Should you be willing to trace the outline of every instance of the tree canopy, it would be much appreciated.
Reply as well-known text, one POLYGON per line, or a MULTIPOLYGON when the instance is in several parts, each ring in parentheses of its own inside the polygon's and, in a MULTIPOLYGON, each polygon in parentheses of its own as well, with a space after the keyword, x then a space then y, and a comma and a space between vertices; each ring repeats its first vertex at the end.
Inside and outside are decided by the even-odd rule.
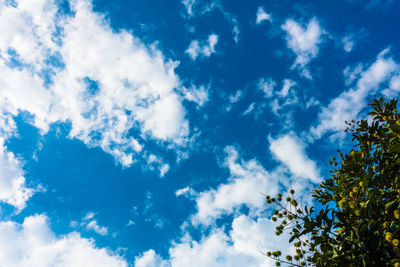
POLYGON ((346 122, 347 127, 345 131, 351 133, 353 144, 352 150, 347 154, 338 151, 338 158, 333 157, 330 162, 332 167, 330 177, 315 188, 312 195, 316 205, 312 207, 300 205, 293 189, 285 198, 281 193, 277 197, 266 196, 267 203, 276 206, 272 220, 277 222, 276 231, 277 236, 286 231, 291 235, 289 241, 294 247, 296 254, 283 257, 281 251, 270 251, 265 254, 274 259, 277 266, 284 264, 291 266, 391 266, 400 267, 400 248, 399 244, 400 234, 400 115, 397 109, 397 100, 387 101, 380 97, 379 99, 373 99, 369 105, 371 109, 369 120, 365 120, 346 122))

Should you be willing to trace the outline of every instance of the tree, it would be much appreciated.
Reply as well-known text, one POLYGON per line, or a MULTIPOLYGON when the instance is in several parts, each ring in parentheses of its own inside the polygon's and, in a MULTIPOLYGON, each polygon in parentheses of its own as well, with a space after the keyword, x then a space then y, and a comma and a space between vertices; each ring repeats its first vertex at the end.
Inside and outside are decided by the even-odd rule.
POLYGON ((330 177, 315 188, 312 195, 315 202, 315 207, 300 206, 296 200, 294 190, 290 190, 289 195, 285 198, 280 194, 275 198, 266 195, 267 203, 276 206, 272 220, 277 222, 276 234, 280 235, 285 231, 289 232, 289 242, 295 246, 296 254, 282 257, 280 251, 267 252, 266 255, 276 261, 276 265, 286 264, 292 266, 393 266, 400 267, 400 248, 399 244, 400 234, 400 115, 397 109, 397 100, 386 101, 382 98, 372 100, 369 105, 371 109, 369 120, 345 122, 348 126, 344 132, 350 132, 354 143, 352 150, 345 156, 338 150, 338 159, 334 158, 329 162, 332 166, 330 177))

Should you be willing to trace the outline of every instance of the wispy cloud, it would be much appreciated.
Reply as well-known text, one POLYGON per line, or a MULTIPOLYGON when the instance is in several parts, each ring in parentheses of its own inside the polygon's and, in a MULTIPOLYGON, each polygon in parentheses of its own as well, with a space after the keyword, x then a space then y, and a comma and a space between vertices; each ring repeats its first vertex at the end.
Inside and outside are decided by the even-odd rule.
POLYGON ((367 30, 364 28, 361 29, 355 32, 351 32, 344 34, 346 35, 342 37, 340 41, 343 47, 343 50, 348 53, 352 52, 358 44, 359 43, 361 43, 361 40, 366 38, 368 34, 367 30))
POLYGON ((242 114, 243 116, 248 114, 252 112, 254 109, 255 105, 254 101, 253 103, 251 103, 248 107, 242 114))
POLYGON ((103 226, 99 226, 97 221, 96 220, 92 220, 86 224, 86 228, 87 230, 91 230, 99 234, 104 236, 108 234, 108 228, 103 226))
POLYGON ((321 37, 324 32, 321 28, 316 18, 312 18, 305 27, 300 24, 292 19, 287 19, 285 23, 281 27, 286 33, 286 37, 287 45, 296 55, 296 59, 292 67, 293 68, 299 68, 304 76, 311 79, 311 75, 308 70, 305 66, 314 58, 317 56, 319 49, 319 45, 321 42, 321 37))
MULTIPOLYGON (((292 115, 292 111, 287 108, 292 107, 297 105, 299 101, 297 95, 295 88, 297 84, 296 82, 290 79, 283 79, 281 83, 282 88, 279 91, 275 90, 271 92, 271 96, 264 95, 270 100, 270 107, 274 114, 285 119, 286 120, 285 125, 290 125, 287 122, 289 121, 292 115), (270 98, 273 94, 274 98, 270 98)), ((272 89, 276 84, 271 79, 270 84, 264 84, 263 88, 260 85, 260 89, 264 91, 267 90, 272 89), (271 88, 265 86, 269 85, 271 88)))
POLYGON ((367 69, 362 70, 362 67, 357 68, 357 72, 352 79, 356 81, 355 87, 343 92, 338 96, 330 101, 329 105, 323 108, 318 116, 318 124, 311 128, 311 132, 314 138, 319 138, 327 132, 334 132, 341 131, 345 128, 344 121, 348 120, 357 119, 359 114, 366 104, 366 99, 368 95, 375 92, 387 81, 394 81, 393 84, 395 84, 396 78, 400 72, 400 65, 394 61, 390 54, 388 49, 384 49, 377 57, 376 61, 370 65, 367 69))
POLYGON ((193 189, 189 187, 185 187, 185 188, 180 189, 175 192, 175 194, 177 197, 181 196, 185 196, 189 198, 196 196, 197 194, 193 189))
POLYGON ((262 8, 264 7, 259 7, 257 11, 256 18, 256 24, 259 24, 265 21, 272 21, 271 15, 265 12, 266 11, 262 8))
POLYGON ((280 97, 285 98, 287 97, 291 88, 296 85, 296 82, 293 81, 289 79, 284 79, 283 82, 282 90, 277 93, 280 97))
POLYGON ((102 236, 108 235, 108 228, 104 226, 100 226, 97 220, 93 218, 95 217, 96 213, 90 211, 82 218, 80 222, 76 221, 71 221, 70 226, 74 228, 81 227, 87 231, 93 231, 102 236))
POLYGON ((187 14, 190 16, 193 16, 193 8, 196 2, 196 0, 182 0, 182 4, 185 6, 187 14))
POLYGON ((261 78, 258 83, 258 88, 264 92, 266 98, 272 97, 274 93, 274 89, 276 85, 276 83, 273 79, 269 78, 261 78))
POLYGON ((203 41, 193 40, 185 52, 193 59, 191 60, 196 60, 197 57, 209 57, 216 52, 215 47, 218 42, 218 35, 214 34, 210 34, 207 40, 208 41, 203 41))
POLYGON ((197 107, 200 108, 209 100, 209 86, 202 86, 196 87, 192 85, 192 87, 190 88, 185 88, 183 89, 183 93, 184 95, 186 100, 191 101, 197 103, 197 107))
POLYGON ((239 42, 240 30, 239 23, 236 16, 226 10, 220 1, 186 0, 182 0, 182 4, 185 6, 188 17, 185 17, 190 19, 197 16, 201 16, 206 14, 214 10, 216 10, 220 12, 224 18, 230 25, 233 36, 233 40, 237 43, 239 42))
POLYGON ((352 51, 355 45, 355 42, 351 36, 347 36, 342 38, 343 49, 347 52, 348 52, 348 53, 352 51))

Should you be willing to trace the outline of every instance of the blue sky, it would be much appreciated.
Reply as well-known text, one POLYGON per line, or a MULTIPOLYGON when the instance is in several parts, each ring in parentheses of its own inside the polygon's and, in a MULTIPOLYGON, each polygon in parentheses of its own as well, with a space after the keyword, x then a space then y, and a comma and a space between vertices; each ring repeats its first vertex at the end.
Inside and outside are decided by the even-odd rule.
POLYGON ((274 266, 259 251, 289 248, 285 236, 277 237, 263 195, 296 189, 303 202, 310 203, 310 190, 329 174, 328 162, 338 148, 345 152, 351 148, 351 139, 343 133, 345 120, 366 118, 368 100, 373 96, 397 97, 400 90, 399 2, 374 0, 314 1, 294 1, 154 0, 119 1, 97 0, 0 0, 0 266, 274 266))

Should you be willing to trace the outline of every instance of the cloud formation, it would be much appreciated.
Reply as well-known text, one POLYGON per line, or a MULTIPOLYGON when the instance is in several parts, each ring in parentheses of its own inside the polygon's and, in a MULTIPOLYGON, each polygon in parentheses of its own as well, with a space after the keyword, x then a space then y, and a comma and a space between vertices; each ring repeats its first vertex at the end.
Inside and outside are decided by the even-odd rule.
POLYGON ((296 55, 296 59, 292 67, 293 68, 297 67, 301 69, 302 73, 305 77, 311 78, 309 71, 305 67, 311 60, 317 56, 319 50, 319 46, 323 32, 316 18, 312 18, 305 27, 304 27, 293 19, 287 19, 281 27, 286 33, 286 39, 288 48, 292 50, 296 55))
POLYGON ((25 208, 27 200, 33 195, 34 191, 33 189, 27 188, 22 164, 15 154, 9 151, 5 143, 7 139, 16 134, 16 126, 14 121, 10 115, 0 114, 0 202, 5 202, 15 207, 19 211, 25 208))
POLYGON ((285 165, 288 167, 291 172, 295 175, 306 179, 310 179, 312 182, 317 183, 321 182, 321 178, 317 167, 315 162, 308 158, 305 152, 305 144, 297 137, 292 133, 281 136, 276 139, 270 139, 270 150, 275 157, 285 165))
POLYGON ((259 7, 257 11, 256 18, 256 24, 259 24, 263 22, 264 21, 271 21, 272 19, 270 15, 271 14, 266 13, 264 9, 262 8, 264 7, 259 7))
POLYGON ((190 56, 192 60, 196 60, 197 57, 209 57, 214 53, 216 52, 215 47, 218 42, 218 35, 214 34, 210 34, 207 40, 208 41, 203 41, 193 40, 185 52, 190 56))
MULTIPOLYGON (((182 226, 182 237, 172 242, 169 251, 169 257, 164 259, 153 250, 149 250, 136 257, 135 264, 148 267, 163 266, 172 266, 176 267, 191 266, 274 266, 274 262, 258 252, 267 250, 280 249, 284 253, 288 251, 287 234, 279 236, 274 235, 275 224, 265 215, 265 199, 262 193, 274 195, 283 188, 294 188, 298 190, 304 190, 305 186, 310 181, 305 179, 291 179, 285 175, 285 171, 279 166, 271 172, 266 171, 260 163, 254 159, 245 162, 234 147, 225 148, 226 156, 223 166, 229 169, 230 175, 228 181, 216 188, 197 193, 188 186, 175 192, 176 196, 186 196, 196 202, 197 212, 192 216, 191 221, 185 222, 182 226), (186 230, 192 226, 211 231, 203 231, 200 239, 194 239, 186 230), (232 222, 219 227, 214 222, 225 215, 232 216, 232 222), (243 214, 238 210, 245 205, 249 210, 247 214, 243 214), (224 227, 228 227, 229 231, 224 227)), ((294 160, 300 160, 299 164, 304 163, 304 156, 294 160)))
POLYGON ((262 91, 263 91, 266 98, 269 98, 273 96, 274 92, 274 88, 276 87, 276 83, 273 79, 269 78, 261 78, 258 83, 258 88, 262 91))
MULTIPOLYGON (((304 150, 304 145, 300 140, 288 135, 274 140, 271 146, 271 152, 281 155, 274 146, 281 146, 285 151, 296 155, 288 160, 282 159, 283 166, 279 164, 272 171, 268 171, 255 159, 243 160, 235 147, 229 146, 225 148, 226 155, 222 167, 229 169, 230 175, 227 182, 220 184, 217 188, 198 192, 189 187, 183 188, 175 192, 177 197, 185 196, 196 202, 197 212, 181 225, 181 237, 171 242, 167 258, 163 258, 153 250, 149 250, 136 257, 135 264, 139 263, 143 266, 149 267, 162 266, 172 266, 176 267, 191 266, 274 266, 275 262, 270 260, 258 252, 278 249, 285 253, 289 250, 287 232, 280 236, 274 235, 275 224, 270 219, 265 211, 266 206, 264 194, 275 195, 279 192, 284 192, 290 188, 305 192, 312 182, 312 178, 319 179, 319 174, 314 162, 307 157, 304 150), (228 215, 233 220, 221 226, 215 223, 217 219, 223 218, 228 215), (192 227, 202 230, 200 238, 195 238, 190 235, 192 227), (248 212, 240 212, 241 207, 248 207, 248 212), (288 176, 287 165, 292 174, 288 176), (306 170, 307 167, 314 170, 306 170)), ((310 201, 307 196, 301 196, 306 204, 310 201)))
POLYGON ((389 88, 392 82, 394 92, 396 89, 396 80, 400 72, 400 65, 394 61, 390 55, 389 50, 385 49, 377 56, 376 60, 365 69, 361 66, 356 68, 356 72, 353 74, 348 74, 353 76, 350 81, 350 83, 356 81, 353 88, 343 92, 338 96, 330 101, 329 105, 322 108, 322 109, 318 116, 318 124, 311 128, 311 132, 314 138, 319 138, 326 133, 342 131, 345 126, 344 121, 349 121, 357 118, 362 109, 366 106, 366 100, 367 96, 377 91, 384 83, 389 81, 389 88))
POLYGON ((182 4, 184 5, 189 16, 192 16, 193 14, 193 8, 196 2, 196 0, 182 0, 182 4))
POLYGON ((128 266, 125 260, 107 249, 95 247, 93 240, 82 238, 78 233, 74 232, 63 236, 58 237, 50 230, 46 215, 37 215, 26 217, 22 224, 10 221, 4 222, 0 222, 0 266, 18 266, 22 267, 35 266, 66 266, 77 267, 86 266, 91 267, 128 266))
POLYGON ((134 266, 139 267, 167 267, 171 266, 167 261, 162 259, 153 249, 151 249, 134 258, 135 259, 134 266))
POLYGON ((219 217, 226 214, 231 214, 243 205, 249 207, 255 214, 264 208, 264 199, 261 194, 276 194, 279 189, 279 179, 275 176, 264 169, 256 160, 242 161, 239 158, 238 153, 234 147, 227 147, 225 150, 227 154, 224 165, 229 168, 231 175, 227 183, 219 185, 218 188, 199 193, 196 199, 197 212, 192 218, 193 224, 209 224, 219 217))
POLYGON ((101 14, 94 13, 89 2, 85 0, 71 1, 71 14, 63 14, 58 8, 57 1, 32 1, 20 0, 14 5, 4 3, 0 5, 0 28, 2 32, 0 39, 0 106, 2 111, 16 115, 21 111, 29 112, 33 117, 32 123, 43 133, 47 132, 51 124, 58 122, 71 123, 70 137, 79 139, 87 145, 93 147, 100 147, 115 158, 122 166, 129 166, 135 161, 135 155, 140 154, 148 140, 164 142, 176 147, 184 146, 189 134, 189 124, 185 117, 185 110, 182 104, 183 99, 177 92, 181 87, 179 78, 174 72, 177 62, 165 59, 160 51, 153 47, 147 47, 130 33, 123 30, 117 32, 111 29, 108 23, 101 14), (138 134, 133 135, 131 129, 139 129, 138 134))
POLYGON ((186 235, 179 241, 173 243, 169 250, 169 259, 164 259, 153 250, 148 250, 136 258, 135 262, 135 266, 145 267, 172 266, 176 267, 195 266, 193 267, 214 266, 218 267, 227 266, 237 267, 246 266, 251 266, 270 267, 274 266, 274 262, 262 255, 259 251, 279 249, 284 253, 288 250, 286 243, 281 240, 288 237, 285 235, 278 237, 272 234, 276 225, 268 219, 262 218, 255 219, 245 215, 241 215, 233 220, 230 231, 226 232, 222 229, 216 228, 212 230, 210 234, 202 236, 200 240, 193 240, 191 236, 186 235))
POLYGON ((4 145, 4 141, 0 141, 0 201, 7 203, 13 206, 18 210, 22 210, 26 205, 27 200, 31 197, 34 192, 34 190, 26 187, 24 173, 22 169, 20 161, 18 160, 12 152, 8 151, 6 146, 4 145))

